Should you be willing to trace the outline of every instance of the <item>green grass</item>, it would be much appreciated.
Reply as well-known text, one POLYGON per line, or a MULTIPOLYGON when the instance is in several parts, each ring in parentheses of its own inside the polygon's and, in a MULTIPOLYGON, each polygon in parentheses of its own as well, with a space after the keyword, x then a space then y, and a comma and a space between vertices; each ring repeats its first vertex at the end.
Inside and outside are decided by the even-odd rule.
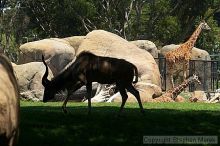
POLYGON ((92 104, 92 113, 89 117, 87 114, 87 103, 67 103, 69 114, 64 114, 61 109, 62 103, 58 102, 43 103, 39 102, 26 102, 22 101, 20 115, 21 115, 20 124, 20 133, 19 146, 57 146, 94 145, 142 145, 143 141, 143 136, 150 135, 216 135, 220 136, 220 108, 219 104, 191 103, 144 103, 145 115, 141 114, 137 103, 127 103, 123 112, 122 117, 118 118, 116 116, 119 110, 120 103, 106 103, 92 104))

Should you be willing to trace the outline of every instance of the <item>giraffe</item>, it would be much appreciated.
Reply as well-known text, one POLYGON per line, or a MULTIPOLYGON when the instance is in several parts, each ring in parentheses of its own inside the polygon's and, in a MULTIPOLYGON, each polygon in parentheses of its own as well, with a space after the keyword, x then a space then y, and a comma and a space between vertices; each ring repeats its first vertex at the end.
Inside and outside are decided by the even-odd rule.
POLYGON ((186 77, 187 71, 189 64, 189 60, 191 59, 191 55, 192 49, 193 48, 198 37, 203 29, 205 30, 209 30, 211 29, 204 20, 203 20, 196 29, 191 36, 186 42, 182 44, 177 48, 173 50, 172 50, 165 54, 166 61, 168 68, 168 78, 173 89, 174 87, 173 75, 174 73, 174 65, 180 64, 183 65, 183 78, 185 81, 186 77))
POLYGON ((166 98, 170 99, 170 98, 174 100, 175 100, 178 95, 190 84, 196 82, 199 84, 201 84, 201 82, 199 80, 198 76, 194 74, 194 75, 185 80, 179 85, 165 92, 165 93, 158 97, 156 98, 164 99, 168 99, 166 98))

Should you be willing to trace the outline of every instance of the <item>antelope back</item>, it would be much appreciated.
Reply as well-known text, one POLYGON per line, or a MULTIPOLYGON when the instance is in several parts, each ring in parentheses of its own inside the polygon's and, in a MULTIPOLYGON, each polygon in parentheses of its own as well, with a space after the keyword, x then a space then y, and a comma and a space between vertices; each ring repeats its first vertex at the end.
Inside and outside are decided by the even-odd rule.
POLYGON ((4 145, 1 142, 5 141, 4 138, 9 139, 9 141, 7 145, 13 145, 15 142, 17 138, 18 134, 19 112, 19 92, 16 78, 15 77, 13 69, 11 64, 5 56, 1 55, 0 56, 0 111, 0 137, 2 137, 0 140, 0 145, 4 145), (1 135, 5 135, 3 137, 1 135))

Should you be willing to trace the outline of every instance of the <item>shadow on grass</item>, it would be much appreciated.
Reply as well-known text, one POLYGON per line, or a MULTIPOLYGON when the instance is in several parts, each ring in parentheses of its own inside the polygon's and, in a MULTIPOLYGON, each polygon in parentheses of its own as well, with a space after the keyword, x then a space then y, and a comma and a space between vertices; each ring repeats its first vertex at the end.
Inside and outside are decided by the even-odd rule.
POLYGON ((142 145, 143 141, 143 136, 150 135, 220 135, 220 126, 219 122, 220 113, 212 111, 187 111, 181 110, 159 109, 146 109, 145 115, 142 115, 138 109, 130 108, 125 108, 122 117, 118 118, 115 116, 120 108, 117 107, 92 107, 92 116, 87 116, 87 109, 85 106, 73 107, 69 108, 69 113, 65 114, 62 112, 60 107, 55 107, 35 106, 33 107, 21 107, 21 112, 20 135, 19 146, 58 146, 93 145, 142 145))

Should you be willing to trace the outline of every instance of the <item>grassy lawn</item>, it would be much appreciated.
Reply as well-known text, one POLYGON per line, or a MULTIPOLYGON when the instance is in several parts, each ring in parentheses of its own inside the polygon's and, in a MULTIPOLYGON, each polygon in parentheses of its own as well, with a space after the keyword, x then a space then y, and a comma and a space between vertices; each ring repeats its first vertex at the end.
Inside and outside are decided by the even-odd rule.
POLYGON ((20 135, 19 146, 64 146, 87 145, 142 145, 143 141, 143 136, 152 135, 216 135, 220 136, 220 104, 190 103, 144 103, 144 107, 146 112, 144 116, 141 114, 137 103, 127 103, 122 117, 118 118, 116 116, 117 112, 119 111, 120 103, 106 103, 92 104, 92 115, 88 116, 87 113, 87 103, 67 103, 69 114, 64 114, 61 109, 62 103, 58 102, 40 103, 42 102, 26 102, 22 101, 21 104, 20 135))

